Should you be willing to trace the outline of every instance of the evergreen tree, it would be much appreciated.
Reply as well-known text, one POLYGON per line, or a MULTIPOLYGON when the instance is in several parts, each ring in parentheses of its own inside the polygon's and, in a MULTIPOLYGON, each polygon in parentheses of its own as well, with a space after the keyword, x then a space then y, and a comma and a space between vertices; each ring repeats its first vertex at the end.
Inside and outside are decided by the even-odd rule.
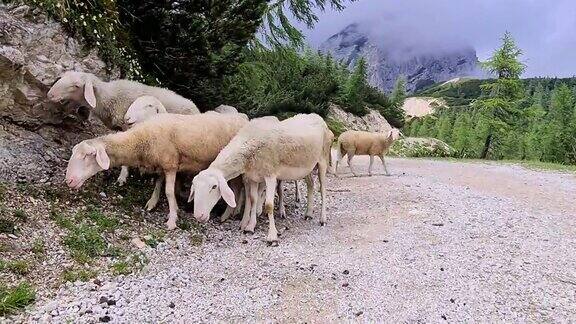
POLYGON ((393 106, 398 107, 402 107, 406 98, 406 81, 405 77, 401 76, 396 80, 395 85, 391 94, 391 102, 393 106))
POLYGON ((362 98, 365 96, 367 87, 367 67, 366 62, 364 58, 360 58, 356 63, 354 70, 348 80, 345 86, 343 96, 344 100, 348 105, 352 113, 359 115, 365 114, 366 112, 362 98))
POLYGON ((518 60, 522 52, 516 45, 510 33, 506 32, 502 39, 502 44, 500 48, 496 50, 490 59, 482 64, 483 68, 492 74, 497 75, 499 79, 482 87, 490 94, 488 98, 479 100, 474 103, 474 106, 482 111, 487 128, 486 135, 480 157, 484 159, 488 157, 493 146, 499 143, 499 136, 506 137, 506 132, 513 123, 519 112, 517 108, 518 101, 522 98, 523 94, 522 83, 519 79, 526 66, 518 60))

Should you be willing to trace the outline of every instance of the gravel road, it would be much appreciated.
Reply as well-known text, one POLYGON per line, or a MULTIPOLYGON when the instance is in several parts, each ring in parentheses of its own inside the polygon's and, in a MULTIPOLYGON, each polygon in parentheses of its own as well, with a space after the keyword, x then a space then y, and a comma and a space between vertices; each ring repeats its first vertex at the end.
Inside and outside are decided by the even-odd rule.
MULTIPOLYGON (((194 246, 184 233, 171 235, 167 242, 147 251, 150 263, 138 274, 104 280, 101 284, 79 283, 63 287, 52 300, 41 301, 26 314, 27 321, 84 322, 212 322, 216 321, 333 322, 349 321, 472 322, 576 322, 576 179, 574 175, 530 170, 508 165, 401 159, 388 159, 391 176, 351 177, 347 166, 341 178, 329 177, 328 226, 320 227, 316 221, 303 220, 304 205, 291 204, 287 209, 289 219, 276 221, 281 234, 279 247, 270 247, 264 242, 267 227, 265 218, 261 218, 255 235, 244 235, 237 230, 238 220, 224 224, 210 223, 207 230, 208 239, 200 246, 194 246)), ((366 172, 368 159, 361 157, 354 159, 359 170, 366 172)), ((287 188, 288 201, 293 195, 293 188, 287 188)))

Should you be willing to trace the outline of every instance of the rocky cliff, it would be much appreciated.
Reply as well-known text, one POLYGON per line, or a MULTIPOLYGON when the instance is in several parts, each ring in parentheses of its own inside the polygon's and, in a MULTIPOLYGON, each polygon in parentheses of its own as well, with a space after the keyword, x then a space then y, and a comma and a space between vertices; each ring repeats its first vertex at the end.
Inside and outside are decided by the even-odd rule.
POLYGON ((445 81, 457 77, 481 75, 477 66, 478 60, 475 50, 467 46, 456 46, 449 48, 420 50, 413 47, 405 48, 378 38, 362 28, 359 24, 351 24, 338 33, 332 36, 320 46, 320 51, 328 53, 348 66, 352 68, 360 57, 365 57, 369 70, 369 79, 371 84, 386 92, 390 92, 393 88, 395 82, 400 75, 407 78, 407 91, 413 92, 440 81, 445 81))
POLYGON ((0 4, 0 181, 36 181, 47 182, 63 177, 62 170, 70 153, 71 144, 104 131, 98 123, 82 124, 88 117, 88 112, 84 108, 51 103, 46 100, 46 92, 63 71, 74 69, 94 73, 102 77, 107 77, 106 66, 98 57, 96 52, 87 50, 73 38, 67 36, 59 24, 47 18, 40 11, 34 11, 26 5, 16 6, 0 4))

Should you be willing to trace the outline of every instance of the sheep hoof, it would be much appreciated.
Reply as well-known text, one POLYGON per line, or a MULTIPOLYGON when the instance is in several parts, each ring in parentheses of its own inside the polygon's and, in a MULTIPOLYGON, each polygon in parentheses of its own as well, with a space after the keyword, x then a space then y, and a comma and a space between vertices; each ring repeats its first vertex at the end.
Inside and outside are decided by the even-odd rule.
POLYGON ((254 232, 255 231, 251 230, 244 229, 243 232, 245 234, 254 234, 254 232))
POLYGON ((277 239, 275 240, 268 241, 268 245, 272 247, 277 247, 279 244, 277 239))
POLYGON ((168 230, 172 231, 172 230, 176 229, 177 225, 176 226, 176 222, 174 222, 168 221, 166 224, 168 230))
POLYGON ((307 220, 311 220, 313 217, 309 215, 306 215, 304 219, 307 220))
POLYGON ((320 226, 325 226, 326 224, 324 221, 320 221, 320 226))
POLYGON ((126 182, 127 180, 124 178, 118 178, 116 182, 118 185, 119 186, 123 186, 126 182))
POLYGON ((153 210, 156 206, 156 203, 148 201, 145 206, 145 209, 149 212, 153 210))

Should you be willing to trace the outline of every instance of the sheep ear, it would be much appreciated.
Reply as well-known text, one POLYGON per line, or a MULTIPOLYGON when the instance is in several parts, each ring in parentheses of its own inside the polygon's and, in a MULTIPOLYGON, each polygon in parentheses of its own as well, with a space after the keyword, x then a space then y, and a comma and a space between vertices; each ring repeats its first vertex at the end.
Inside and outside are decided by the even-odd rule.
POLYGON ((96 99, 94 91, 94 88, 91 80, 86 80, 84 87, 84 97, 87 102, 92 108, 96 108, 96 99))
POLYGON ((223 176, 219 176, 219 187, 222 197, 224 200, 230 207, 235 208, 236 206, 235 196, 234 193, 223 176))
POLYGON ((110 160, 108 155, 107 154, 103 145, 100 145, 96 147, 96 160, 100 167, 105 170, 108 170, 110 166, 110 160))
POLYGON ((190 194, 188 200, 189 203, 193 201, 194 199, 194 185, 192 185, 190 190, 190 194))

